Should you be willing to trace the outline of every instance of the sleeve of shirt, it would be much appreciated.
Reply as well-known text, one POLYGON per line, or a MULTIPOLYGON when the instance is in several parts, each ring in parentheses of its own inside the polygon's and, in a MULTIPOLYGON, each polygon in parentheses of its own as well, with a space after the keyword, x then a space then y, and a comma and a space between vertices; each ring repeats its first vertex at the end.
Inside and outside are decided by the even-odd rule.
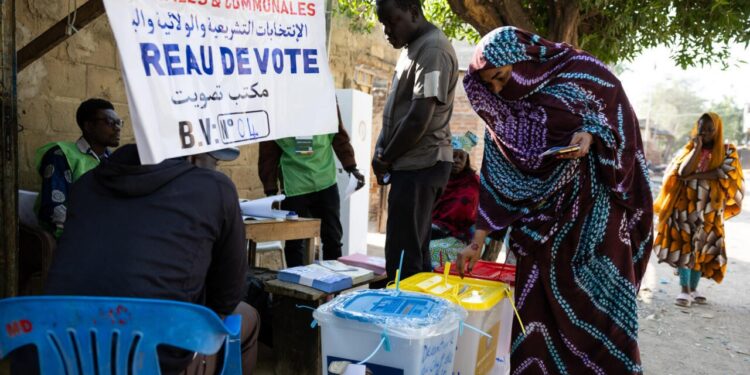
POLYGON ((453 60, 447 52, 437 47, 433 47, 422 51, 416 62, 415 80, 412 98, 412 100, 426 98, 434 97, 441 103, 447 103, 450 86, 451 78, 455 69, 453 60))
POLYGON ((67 209, 66 204, 69 192, 69 188, 72 183, 72 172, 62 151, 59 147, 55 147, 46 152, 41 163, 39 172, 42 177, 42 184, 40 194, 40 205, 38 215, 38 220, 53 233, 57 239, 62 233, 66 217, 67 209))
POLYGON ((225 181, 218 181, 220 193, 223 198, 223 205, 224 219, 222 223, 220 235, 214 246, 206 281, 206 306, 220 314, 230 315, 245 295, 246 286, 247 258, 245 244, 244 225, 241 217, 237 192, 230 180, 226 177, 225 181))
POLYGON ((356 162, 353 148, 350 142, 350 138, 347 132, 344 128, 340 113, 339 111, 338 116, 338 131, 333 138, 332 142, 332 146, 337 157, 345 170, 352 167, 356 167, 356 162))
POLYGON ((264 192, 269 193, 274 193, 278 192, 280 161, 282 150, 275 141, 265 141, 259 143, 258 170, 259 176, 264 188, 264 192))

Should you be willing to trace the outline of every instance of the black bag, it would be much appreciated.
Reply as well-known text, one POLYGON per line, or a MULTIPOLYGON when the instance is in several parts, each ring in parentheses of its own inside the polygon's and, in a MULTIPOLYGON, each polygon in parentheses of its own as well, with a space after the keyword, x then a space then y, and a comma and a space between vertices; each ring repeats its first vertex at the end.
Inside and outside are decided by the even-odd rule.
POLYGON ((264 286, 265 281, 276 279, 277 272, 264 268, 258 268, 252 267, 246 276, 246 287, 247 292, 244 301, 252 306, 257 310, 261 320, 260 324, 259 341, 272 348, 272 313, 271 306, 272 298, 270 294, 265 291, 264 286))

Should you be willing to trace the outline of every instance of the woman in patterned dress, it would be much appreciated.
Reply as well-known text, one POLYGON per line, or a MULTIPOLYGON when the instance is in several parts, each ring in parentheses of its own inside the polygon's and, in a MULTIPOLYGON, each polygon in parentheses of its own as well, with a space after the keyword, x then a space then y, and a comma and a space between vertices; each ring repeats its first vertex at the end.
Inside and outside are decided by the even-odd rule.
POLYGON ((724 144, 722 119, 715 113, 711 112, 701 115, 691 133, 692 139, 672 162, 665 175, 664 184, 653 208, 659 219, 654 249, 660 261, 678 268, 681 290, 675 301, 677 305, 687 307, 692 303, 705 304, 707 299, 696 290, 701 276, 721 282, 726 270, 727 262, 724 238, 724 221, 740 213, 743 194, 743 174, 737 150, 733 144, 724 144))
POLYGON ((464 85, 473 108, 486 122, 485 149, 480 178, 481 188, 477 230, 471 244, 459 254, 458 264, 475 263, 486 235, 510 227, 509 243, 518 260, 515 299, 526 333, 514 321, 511 346, 512 374, 633 374, 642 372, 637 340, 638 324, 636 297, 652 246, 652 200, 637 119, 619 81, 605 65, 589 54, 562 43, 554 43, 513 27, 502 27, 488 34, 481 41, 465 78, 464 85), (541 156, 547 148, 578 144, 580 151, 556 157, 541 156))

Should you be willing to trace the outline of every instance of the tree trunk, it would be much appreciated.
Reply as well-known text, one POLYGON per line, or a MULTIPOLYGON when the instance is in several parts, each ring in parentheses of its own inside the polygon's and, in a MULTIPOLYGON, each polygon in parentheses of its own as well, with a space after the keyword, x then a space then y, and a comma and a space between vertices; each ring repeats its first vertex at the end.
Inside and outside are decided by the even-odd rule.
POLYGON ((578 28, 580 21, 580 7, 577 0, 569 0, 561 1, 549 0, 550 6, 549 35, 544 36, 552 41, 561 42, 566 42, 576 47, 578 43, 578 28))
MULTIPOLYGON (((460 18, 474 27, 483 36, 496 28, 508 25, 515 26, 533 33, 538 33, 537 29, 532 22, 527 9, 523 7, 520 0, 448 0, 451 9, 460 18)), ((548 31, 543 37, 556 42, 565 42, 576 46, 578 41, 578 27, 580 23, 580 6, 578 0, 548 0, 548 13, 550 17, 547 23, 548 31)))

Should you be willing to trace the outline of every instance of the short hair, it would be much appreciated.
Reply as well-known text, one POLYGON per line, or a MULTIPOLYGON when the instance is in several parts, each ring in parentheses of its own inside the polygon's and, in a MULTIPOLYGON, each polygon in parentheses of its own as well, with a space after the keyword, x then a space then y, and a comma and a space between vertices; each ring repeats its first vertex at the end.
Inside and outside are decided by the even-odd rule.
POLYGON ((399 8, 403 10, 407 10, 412 6, 416 6, 419 10, 421 13, 422 9, 422 0, 378 0, 375 2, 381 5, 386 2, 389 1, 393 1, 395 5, 399 8))
POLYGON ((80 129, 83 130, 83 126, 84 122, 91 119, 91 118, 97 110, 114 110, 114 107, 112 103, 104 99, 96 98, 92 98, 86 100, 80 104, 77 110, 76 115, 76 121, 80 129))

